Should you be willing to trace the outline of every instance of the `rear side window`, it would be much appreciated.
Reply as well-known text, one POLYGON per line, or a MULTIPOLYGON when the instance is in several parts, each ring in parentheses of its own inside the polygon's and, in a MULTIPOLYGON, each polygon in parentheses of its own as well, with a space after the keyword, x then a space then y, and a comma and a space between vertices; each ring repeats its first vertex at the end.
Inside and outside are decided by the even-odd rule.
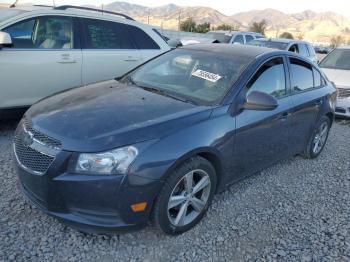
POLYGON ((254 37, 250 35, 245 35, 246 43, 248 43, 254 40, 254 37))
POLYGON ((156 42, 148 35, 141 29, 137 27, 128 25, 127 28, 129 34, 130 34, 138 48, 141 49, 160 49, 160 48, 156 42))
POLYGON ((237 35, 234 39, 233 43, 237 43, 244 44, 244 42, 243 35, 239 34, 240 35, 237 35))
POLYGON ((299 44, 299 54, 305 57, 309 56, 309 53, 306 45, 304 44, 299 44))
POLYGON ((86 48, 89 49, 137 49, 133 42, 128 33, 127 29, 127 25, 120 23, 115 22, 92 19, 83 19, 83 22, 86 34, 86 48))
POLYGON ((316 54, 315 50, 311 45, 307 45, 309 52, 311 56, 316 56, 316 54))
POLYGON ((273 96, 277 98, 284 96, 286 93, 286 81, 284 65, 282 58, 276 58, 269 61, 262 66, 249 82, 247 86, 249 93, 253 91, 258 91, 266 93, 273 96))
POLYGON ((292 90, 295 92, 301 92, 310 89, 312 89, 314 86, 313 72, 313 68, 310 64, 298 59, 292 58, 290 58, 291 69, 292 81, 292 90))

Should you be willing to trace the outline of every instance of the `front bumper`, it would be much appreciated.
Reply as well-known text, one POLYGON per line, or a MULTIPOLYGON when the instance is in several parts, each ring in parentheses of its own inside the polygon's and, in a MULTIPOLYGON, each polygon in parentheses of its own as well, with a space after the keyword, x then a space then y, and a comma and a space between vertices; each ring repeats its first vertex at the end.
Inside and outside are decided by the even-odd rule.
POLYGON ((45 174, 41 175, 33 174, 23 169, 16 161, 17 167, 17 171, 23 193, 29 201, 41 210, 78 230, 90 233, 104 233, 136 230, 142 228, 147 224, 152 207, 153 202, 159 191, 162 185, 162 181, 147 179, 135 175, 120 176, 104 176, 98 175, 94 176, 88 175, 75 174, 67 172, 62 172, 70 154, 66 152, 61 152, 45 174), (140 202, 147 202, 147 206, 145 210, 140 212, 135 212, 131 209, 131 205, 140 202))
POLYGON ((339 116, 350 117, 350 97, 346 98, 339 98, 338 96, 336 104, 336 108, 335 113, 339 116))

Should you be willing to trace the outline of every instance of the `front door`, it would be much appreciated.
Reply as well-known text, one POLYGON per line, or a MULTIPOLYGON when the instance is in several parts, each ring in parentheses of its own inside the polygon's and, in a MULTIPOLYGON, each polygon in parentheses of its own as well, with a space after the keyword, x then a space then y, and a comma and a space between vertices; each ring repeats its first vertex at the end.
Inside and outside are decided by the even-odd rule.
POLYGON ((289 130, 291 126, 291 121, 289 116, 292 105, 290 97, 287 94, 286 70, 283 57, 279 57, 268 61, 259 69, 249 82, 243 92, 249 93, 253 91, 257 91, 264 92, 273 96, 278 100, 278 107, 271 111, 267 111, 249 110, 245 109, 236 116, 236 132, 233 164, 235 165, 234 169, 237 173, 237 177, 242 177, 257 171, 272 164, 272 163, 285 157, 289 154, 291 145, 289 141, 289 130))
POLYGON ((29 19, 1 29, 11 35, 13 43, 12 47, 0 49, 0 75, 1 83, 0 108, 8 108, 28 106, 45 97, 66 89, 82 85, 81 77, 82 55, 80 49, 74 49, 73 32, 73 18, 64 16, 43 16, 29 19))

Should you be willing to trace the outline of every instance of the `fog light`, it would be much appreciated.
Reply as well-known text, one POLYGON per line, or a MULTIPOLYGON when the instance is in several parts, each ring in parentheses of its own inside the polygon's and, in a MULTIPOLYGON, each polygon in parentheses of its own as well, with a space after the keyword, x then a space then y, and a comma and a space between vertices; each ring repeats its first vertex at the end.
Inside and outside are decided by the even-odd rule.
POLYGON ((131 205, 131 209, 135 212, 140 212, 145 210, 147 206, 147 202, 140 202, 142 203, 138 203, 131 205))

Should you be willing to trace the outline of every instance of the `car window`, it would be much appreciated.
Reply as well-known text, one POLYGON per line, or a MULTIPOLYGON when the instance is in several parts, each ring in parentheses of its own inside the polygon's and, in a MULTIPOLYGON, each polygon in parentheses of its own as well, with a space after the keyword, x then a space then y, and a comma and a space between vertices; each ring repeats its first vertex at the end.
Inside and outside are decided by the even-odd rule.
POLYGON ((319 66, 322 68, 339 69, 346 70, 350 70, 350 49, 336 49, 330 53, 320 62, 319 66))
POLYGON ((128 33, 130 34, 138 48, 141 49, 160 49, 159 45, 148 35, 142 30, 141 29, 134 26, 127 25, 128 28, 127 29, 128 33))
POLYGON ((304 91, 310 89, 314 87, 313 70, 312 66, 310 64, 298 59, 294 58, 290 58, 291 67, 292 83, 292 88, 294 92, 299 92, 304 91))
POLYGON ((272 60, 271 60, 264 64, 253 77, 249 82, 247 86, 249 93, 253 91, 258 91, 266 93, 273 96, 277 98, 284 96, 286 93, 286 81, 284 65, 282 58, 277 58, 272 60))
POLYGON ((309 53, 311 56, 316 56, 316 54, 315 50, 311 45, 307 45, 309 53))
POLYGON ((308 57, 309 55, 308 49, 307 48, 305 44, 299 44, 299 54, 305 57, 308 57))
POLYGON ((244 44, 244 39, 242 34, 238 34, 237 37, 236 35, 233 41, 233 43, 237 43, 244 44))
POLYGON ((289 49, 288 51, 296 53, 299 53, 299 49, 297 44, 293 44, 289 49))
POLYGON ((128 33, 127 29, 127 25, 120 23, 108 21, 93 19, 83 19, 84 26, 86 34, 86 48, 89 49, 137 49, 133 42, 128 33))
POLYGON ((163 93, 182 98, 200 104, 215 104, 231 89, 233 84, 243 72, 247 65, 251 63, 251 58, 243 56, 237 56, 231 57, 216 53, 195 50, 189 50, 185 49, 176 49, 160 56, 142 66, 135 71, 124 77, 121 81, 126 84, 132 84, 144 88, 154 88, 159 90, 163 93))
POLYGON ((246 43, 248 43, 254 40, 254 37, 250 35, 245 35, 246 43))
POLYGON ((313 68, 314 80, 314 86, 317 87, 321 87, 325 85, 325 81, 323 77, 320 73, 316 68, 313 68))
POLYGON ((40 16, 42 17, 35 18, 21 22, 6 28, 4 31, 10 34, 13 41, 13 48, 45 49, 68 49, 73 48, 73 25, 71 17, 65 17, 61 16, 57 17, 53 16, 40 16))

